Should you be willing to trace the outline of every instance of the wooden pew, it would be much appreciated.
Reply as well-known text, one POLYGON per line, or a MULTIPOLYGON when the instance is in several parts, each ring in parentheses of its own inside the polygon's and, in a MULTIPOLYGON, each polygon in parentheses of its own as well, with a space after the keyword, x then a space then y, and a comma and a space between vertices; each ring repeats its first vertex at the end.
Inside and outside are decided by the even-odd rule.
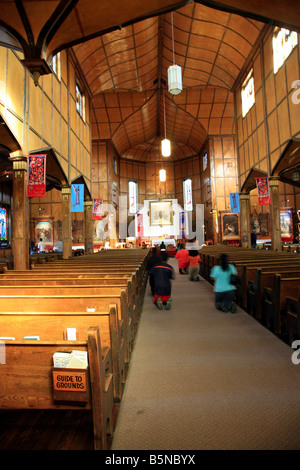
POLYGON ((260 260, 242 261, 235 261, 234 264, 236 268, 241 281, 237 294, 237 299, 238 303, 243 309, 247 310, 247 293, 248 289, 249 281, 253 281, 255 276, 255 269, 260 268, 262 269, 267 268, 272 268, 280 270, 282 268, 291 266, 298 266, 300 269, 300 259, 294 260, 289 260, 282 258, 277 258, 275 255, 274 258, 260 260))
MULTIPOLYGON (((48 272, 53 276, 60 277, 66 274, 74 273, 74 269, 80 272, 80 276, 83 277, 86 275, 93 276, 94 274, 98 275, 115 276, 120 274, 123 275, 135 274, 139 293, 138 300, 138 308, 140 312, 143 300, 143 296, 145 292, 147 279, 145 272, 138 269, 133 273, 131 268, 111 267, 97 267, 86 266, 78 268, 72 267, 52 267, 48 270, 44 270, 35 269, 30 272, 40 273, 48 276, 48 272)), ((20 271, 15 271, 16 274, 23 273, 20 271)))
MULTIPOLYGON (((300 268, 300 259, 298 255, 290 254, 293 256, 286 256, 285 254, 268 252, 267 256, 261 255, 261 252, 255 251, 255 254, 239 253, 236 248, 234 255, 228 256, 229 262, 235 265, 236 268, 241 281, 239 286, 237 286, 236 293, 236 301, 243 309, 247 309, 247 291, 249 279, 248 277, 250 268, 256 268, 266 266, 266 267, 279 265, 284 266, 289 266, 292 264, 298 264, 300 268)), ((209 267, 206 265, 207 273, 215 263, 219 264, 219 258, 220 254, 211 256, 209 262, 210 262, 209 267)))
POLYGON ((264 290, 267 287, 272 287, 273 279, 273 275, 276 273, 280 274, 282 278, 287 277, 296 276, 300 276, 300 266, 299 264, 295 266, 282 266, 278 265, 273 267, 265 266, 258 268, 253 267, 247 269, 249 272, 247 277, 248 281, 247 294, 247 299, 246 308, 247 312, 255 318, 260 321, 262 312, 262 302, 264 290))
POLYGON ((300 287, 297 296, 293 297, 286 297, 286 321, 287 333, 290 345, 292 345, 293 341, 300 339, 300 287))
MULTIPOLYGON (((80 305, 76 302, 70 307, 63 309, 64 305, 64 300, 61 296, 58 301, 52 297, 43 299, 45 300, 34 298, 35 302, 31 303, 30 296, 26 297, 18 297, 14 303, 13 297, 8 298, 8 302, 1 302, 1 309, 0 314, 2 319, 6 314, 6 322, 10 317, 11 326, 17 328, 18 321, 22 322, 20 328, 25 325, 25 319, 29 327, 34 327, 34 322, 36 322, 36 332, 39 327, 47 339, 53 329, 56 333, 55 337, 56 339, 59 331, 63 332, 67 327, 76 329, 80 338, 85 338, 89 326, 97 326, 101 332, 101 342, 102 346, 111 349, 112 359, 114 400, 120 403, 126 376, 125 349, 123 327, 123 321, 119 318, 117 305, 109 304, 101 310, 94 312, 87 312, 85 308, 80 309, 80 305), (44 332, 43 324, 46 320, 49 324, 49 334, 44 332)), ((6 332, 5 325, 2 324, 1 336, 15 336, 6 332)), ((35 333, 28 333, 31 335, 35 333)))
POLYGON ((200 265, 201 267, 200 272, 203 277, 209 280, 209 274, 212 268, 215 264, 219 264, 221 254, 226 253, 229 261, 236 266, 240 276, 242 274, 239 270, 239 265, 248 265, 257 262, 266 262, 264 263, 272 262, 276 260, 286 260, 289 262, 295 260, 299 261, 299 255, 293 253, 289 253, 266 251, 262 251, 240 248, 242 247, 232 248, 215 246, 213 247, 206 247, 200 250, 201 261, 200 265))
POLYGON ((132 336, 134 336, 137 329, 138 320, 140 315, 139 291, 135 279, 135 274, 129 279, 127 276, 123 278, 118 278, 114 277, 109 279, 95 276, 90 278, 80 278, 69 275, 60 278, 50 277, 31 276, 29 271, 28 275, 21 276, 17 275, 5 276, 6 277, 0 275, 0 288, 6 286, 14 286, 22 291, 22 287, 28 287, 30 286, 36 290, 41 287, 52 287, 50 286, 64 287, 73 286, 91 288, 107 288, 112 287, 115 289, 127 289, 128 295, 128 305, 131 322, 132 322, 131 329, 132 336))
POLYGON ((59 278, 51 272, 42 277, 29 271, 25 271, 21 273, 16 273, 13 271, 6 275, 0 275, 0 286, 31 286, 35 287, 40 286, 66 286, 70 285, 97 287, 110 286, 128 289, 129 299, 130 316, 132 319, 132 330, 134 334, 136 331, 139 317, 141 312, 141 305, 140 298, 142 294, 137 283, 135 273, 130 273, 117 276, 118 275, 94 274, 69 273, 61 274, 59 278))
MULTIPOLYGON (((94 450, 107 450, 106 433, 112 434, 112 409, 113 405, 112 382, 112 375, 105 372, 109 358, 109 353, 102 358, 99 330, 91 326, 87 333, 87 340, 81 341, 2 341, 1 346, 0 381, 1 385, 0 408, 7 410, 14 409, 18 410, 33 409, 92 410, 94 437, 94 450), (74 391, 69 393, 68 399, 70 399, 70 393, 77 394, 71 397, 71 401, 66 401, 66 395, 63 402, 56 400, 54 396, 52 375, 54 370, 53 363, 53 353, 58 352, 68 352, 72 350, 80 350, 87 351, 89 364, 86 375, 88 392, 86 397, 81 397, 79 393, 74 391)), ((84 369, 68 369, 72 371, 84 372, 84 369)), ((59 369, 58 371, 67 371, 67 369, 59 369)))
POLYGON ((2 310, 2 300, 4 296, 21 296, 25 298, 33 295, 47 298, 51 296, 58 296, 79 297, 93 299, 93 305, 87 305, 87 307, 94 308, 99 311, 108 308, 110 303, 116 303, 121 317, 123 321, 124 336, 125 360, 128 364, 133 345, 135 329, 133 323, 134 323, 133 316, 135 311, 134 306, 134 301, 132 293, 130 281, 127 281, 127 286, 107 286, 71 285, 49 286, 51 285, 41 286, 39 284, 22 286, 21 285, 11 286, 0 286, 0 301, 1 303, 0 310, 2 310))
POLYGON ((273 274, 273 283, 272 288, 264 288, 262 318, 267 327, 277 335, 286 335, 285 317, 286 297, 293 297, 297 296, 300 284, 300 277, 292 277, 282 278, 280 274, 273 274))

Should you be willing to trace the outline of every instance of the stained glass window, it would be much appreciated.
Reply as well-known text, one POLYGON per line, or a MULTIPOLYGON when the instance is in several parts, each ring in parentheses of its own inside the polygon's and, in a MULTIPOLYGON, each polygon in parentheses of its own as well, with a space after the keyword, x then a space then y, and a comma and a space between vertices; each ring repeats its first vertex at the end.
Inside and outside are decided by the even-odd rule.
POLYGON ((8 218, 7 209, 1 206, 0 207, 0 244, 7 243, 8 239, 8 218))
POLYGON ((207 151, 205 150, 203 158, 203 173, 207 168, 207 151))
POLYGON ((191 211, 193 210, 192 197, 192 180, 190 179, 186 179, 183 183, 184 203, 184 209, 187 211, 191 211))
POLYGON ((241 90, 242 98, 242 113, 243 117, 244 117, 253 105, 255 101, 254 85, 253 68, 249 73, 247 77, 242 86, 242 92, 241 90))
POLYGON ((137 183, 134 181, 129 181, 129 214, 135 214, 137 211, 137 183))
POLYGON ((273 42, 273 55, 274 73, 276 74, 278 70, 290 54, 293 49, 297 44, 298 40, 297 33, 284 28, 280 28, 276 27, 274 30, 272 44, 273 42))
POLYGON ((84 121, 85 121, 85 97, 83 93, 81 88, 77 82, 76 87, 76 109, 84 121))
POLYGON ((60 81, 61 77, 61 70, 60 53, 59 53, 54 56, 53 56, 52 60, 52 64, 50 64, 52 67, 53 71, 60 81))

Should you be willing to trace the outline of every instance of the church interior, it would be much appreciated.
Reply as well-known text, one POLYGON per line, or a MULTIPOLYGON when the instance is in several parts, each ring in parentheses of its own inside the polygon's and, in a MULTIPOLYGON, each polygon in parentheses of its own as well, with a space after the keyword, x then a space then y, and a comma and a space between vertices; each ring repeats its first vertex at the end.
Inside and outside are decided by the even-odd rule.
MULTIPOLYGON (((98 366, 102 375, 110 368, 118 370, 110 387, 110 400, 119 403, 148 284, 146 264, 154 247, 161 250, 162 242, 174 266, 178 247, 196 248, 201 255, 200 276, 210 284, 209 271, 225 250, 237 267, 242 284, 237 290, 237 304, 290 344, 300 338, 300 275, 290 282, 286 296, 293 299, 279 308, 281 300, 271 301, 271 311, 280 310, 276 319, 268 320, 267 301, 257 287, 262 271, 246 271, 248 265, 258 266, 257 257, 270 265, 278 261, 291 271, 299 272, 300 226, 300 11, 293 1, 189 0, 117 1, 67 0, 29 2, 0 0, 0 273, 0 338, 8 338, 7 348, 14 358, 22 349, 14 350, 12 329, 35 324, 31 312, 40 313, 40 331, 67 327, 66 312, 71 313, 78 330, 88 331, 88 341, 74 341, 74 348, 80 350, 84 343, 95 369, 101 348, 98 333, 89 329, 94 311, 110 312, 103 329, 107 331, 124 311, 119 333, 107 343, 113 355, 98 366), (82 272, 75 307, 64 296, 70 296, 76 270, 82 272), (287 304, 292 313, 284 328, 279 318, 287 304), (37 297, 27 275, 44 288, 37 297), (63 295, 56 285, 55 275, 64 289, 63 295), (18 285, 18 277, 6 283, 12 274, 23 277, 18 285), (118 343, 118 360, 112 345, 118 343), (94 275, 84 283, 92 267, 94 275), (26 316, 19 326, 20 311, 26 316), (30 297, 28 308, 23 297, 30 297), (89 315, 81 318, 80 309, 89 315)), ((95 448, 107 448, 101 431, 94 426, 95 448)), ((91 409, 113 410, 102 395, 101 404, 92 402, 91 409)), ((281 292, 284 274, 276 274, 276 290, 281 292)), ((0 398, 0 409, 10 408, 6 401, 0 398)), ((28 399, 25 407, 41 407, 28 399)))

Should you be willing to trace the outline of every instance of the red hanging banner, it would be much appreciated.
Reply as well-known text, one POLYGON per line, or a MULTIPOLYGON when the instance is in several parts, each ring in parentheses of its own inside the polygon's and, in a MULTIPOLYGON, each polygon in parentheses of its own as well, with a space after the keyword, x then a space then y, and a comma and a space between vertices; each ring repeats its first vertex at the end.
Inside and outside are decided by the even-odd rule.
POLYGON ((45 196, 46 192, 46 155, 31 155, 27 157, 27 197, 41 197, 45 196))
POLYGON ((93 219, 95 220, 100 219, 100 221, 103 217, 102 210, 103 199, 102 199, 96 198, 98 199, 93 199, 93 219))
POLYGON ((143 214, 138 212, 136 215, 137 215, 137 237, 140 238, 144 236, 143 225, 143 214))
POLYGON ((271 203, 270 193, 269 188, 269 182, 268 177, 258 177, 260 178, 256 178, 256 184, 258 192, 258 201, 260 205, 270 205, 271 203))

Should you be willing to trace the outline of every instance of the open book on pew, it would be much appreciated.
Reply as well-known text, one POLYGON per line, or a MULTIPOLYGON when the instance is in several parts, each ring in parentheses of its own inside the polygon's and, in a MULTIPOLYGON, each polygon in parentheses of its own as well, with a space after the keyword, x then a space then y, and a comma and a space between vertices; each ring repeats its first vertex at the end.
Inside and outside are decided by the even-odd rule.
POLYGON ((70 353, 64 352, 55 352, 53 355, 53 361, 54 367, 59 368, 73 368, 86 369, 88 366, 88 356, 87 351, 74 350, 70 353))

